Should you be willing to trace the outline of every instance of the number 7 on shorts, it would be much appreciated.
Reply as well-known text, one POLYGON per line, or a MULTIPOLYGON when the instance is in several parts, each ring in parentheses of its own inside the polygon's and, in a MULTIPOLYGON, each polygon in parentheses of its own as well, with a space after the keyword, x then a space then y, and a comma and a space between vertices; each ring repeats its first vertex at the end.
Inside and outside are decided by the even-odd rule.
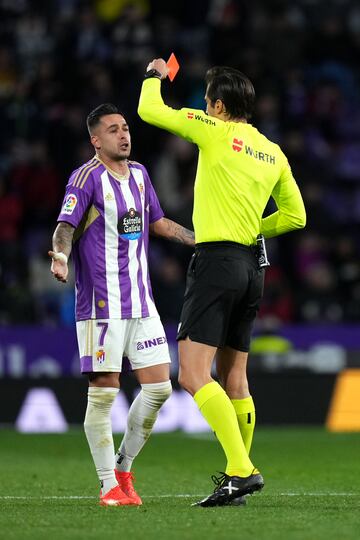
POLYGON ((99 338, 99 346, 102 347, 104 346, 105 335, 108 329, 108 322, 97 322, 96 326, 101 328, 99 338))

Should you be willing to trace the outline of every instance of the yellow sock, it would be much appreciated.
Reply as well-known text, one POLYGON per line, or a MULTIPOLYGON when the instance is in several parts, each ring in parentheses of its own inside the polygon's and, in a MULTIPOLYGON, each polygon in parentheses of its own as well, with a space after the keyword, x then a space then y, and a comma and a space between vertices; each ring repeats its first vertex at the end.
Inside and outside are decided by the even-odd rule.
POLYGON ((255 408, 253 400, 251 396, 243 399, 236 399, 230 400, 233 406, 237 417, 238 423, 247 453, 250 454, 250 451, 252 442, 256 419, 255 408))
POLYGON ((227 394, 217 382, 212 382, 207 384, 197 391, 194 398, 202 414, 216 435, 225 453, 227 460, 226 474, 233 476, 248 477, 252 472, 254 467, 249 458, 240 432, 235 411, 227 394))

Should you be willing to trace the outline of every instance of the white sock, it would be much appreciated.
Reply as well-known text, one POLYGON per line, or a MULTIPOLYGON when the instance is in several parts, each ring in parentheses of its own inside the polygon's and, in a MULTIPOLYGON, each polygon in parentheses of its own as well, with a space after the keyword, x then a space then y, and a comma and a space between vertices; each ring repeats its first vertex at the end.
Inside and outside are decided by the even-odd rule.
POLYGON ((88 401, 84 425, 85 432, 98 476, 101 484, 102 496, 117 485, 114 470, 114 449, 110 413, 112 405, 119 390, 115 388, 89 387, 88 394, 88 401))
POLYGON ((128 414, 127 425, 126 431, 117 454, 115 455, 116 469, 120 471, 130 472, 133 460, 140 452, 150 435, 160 409, 163 404, 171 394, 172 389, 170 381, 160 383, 142 384, 142 389, 132 404, 128 414))

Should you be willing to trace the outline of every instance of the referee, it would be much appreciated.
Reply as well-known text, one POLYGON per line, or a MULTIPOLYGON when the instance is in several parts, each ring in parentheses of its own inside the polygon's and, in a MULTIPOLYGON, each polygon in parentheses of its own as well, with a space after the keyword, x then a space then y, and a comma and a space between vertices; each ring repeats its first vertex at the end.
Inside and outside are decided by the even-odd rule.
POLYGON ((165 105, 161 96, 161 81, 167 77, 168 69, 163 59, 155 59, 148 66, 141 92, 138 113, 144 121, 169 131, 197 145, 200 151, 194 189, 193 219, 196 247, 188 269, 186 290, 177 338, 179 342, 179 382, 193 397, 204 417, 216 435, 226 455, 227 465, 224 473, 218 478, 213 477, 216 487, 214 492, 196 504, 202 506, 218 506, 244 503, 244 495, 263 489, 264 482, 260 473, 253 465, 249 457, 255 422, 255 407, 249 391, 246 370, 251 331, 263 292, 264 272, 264 259, 256 248, 258 235, 268 238, 305 226, 306 216, 302 198, 286 158, 279 146, 270 141, 248 122, 251 117, 256 95, 251 81, 242 73, 229 67, 214 67, 206 73, 206 112, 185 108, 175 110, 165 105), (271 195, 275 201, 278 210, 265 218, 261 217, 271 195), (215 357, 220 384, 211 378, 211 367, 215 357))

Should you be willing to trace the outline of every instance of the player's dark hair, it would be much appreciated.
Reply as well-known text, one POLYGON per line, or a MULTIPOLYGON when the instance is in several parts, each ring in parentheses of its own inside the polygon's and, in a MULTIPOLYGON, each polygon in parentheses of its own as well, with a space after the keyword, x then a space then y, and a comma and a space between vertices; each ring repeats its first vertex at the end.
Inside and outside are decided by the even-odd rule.
POLYGON ((89 133, 91 133, 91 129, 95 127, 99 124, 101 118, 106 115, 113 114, 119 114, 124 117, 123 113, 113 104, 109 103, 105 103, 100 105, 93 110, 88 114, 86 122, 89 133))
POLYGON ((255 102, 255 91, 253 85, 248 77, 241 72, 231 67, 222 67, 216 66, 209 69, 206 74, 207 91, 207 95, 213 107, 217 99, 221 100, 224 104, 230 119, 235 119, 244 118, 247 120, 251 118, 255 102))

